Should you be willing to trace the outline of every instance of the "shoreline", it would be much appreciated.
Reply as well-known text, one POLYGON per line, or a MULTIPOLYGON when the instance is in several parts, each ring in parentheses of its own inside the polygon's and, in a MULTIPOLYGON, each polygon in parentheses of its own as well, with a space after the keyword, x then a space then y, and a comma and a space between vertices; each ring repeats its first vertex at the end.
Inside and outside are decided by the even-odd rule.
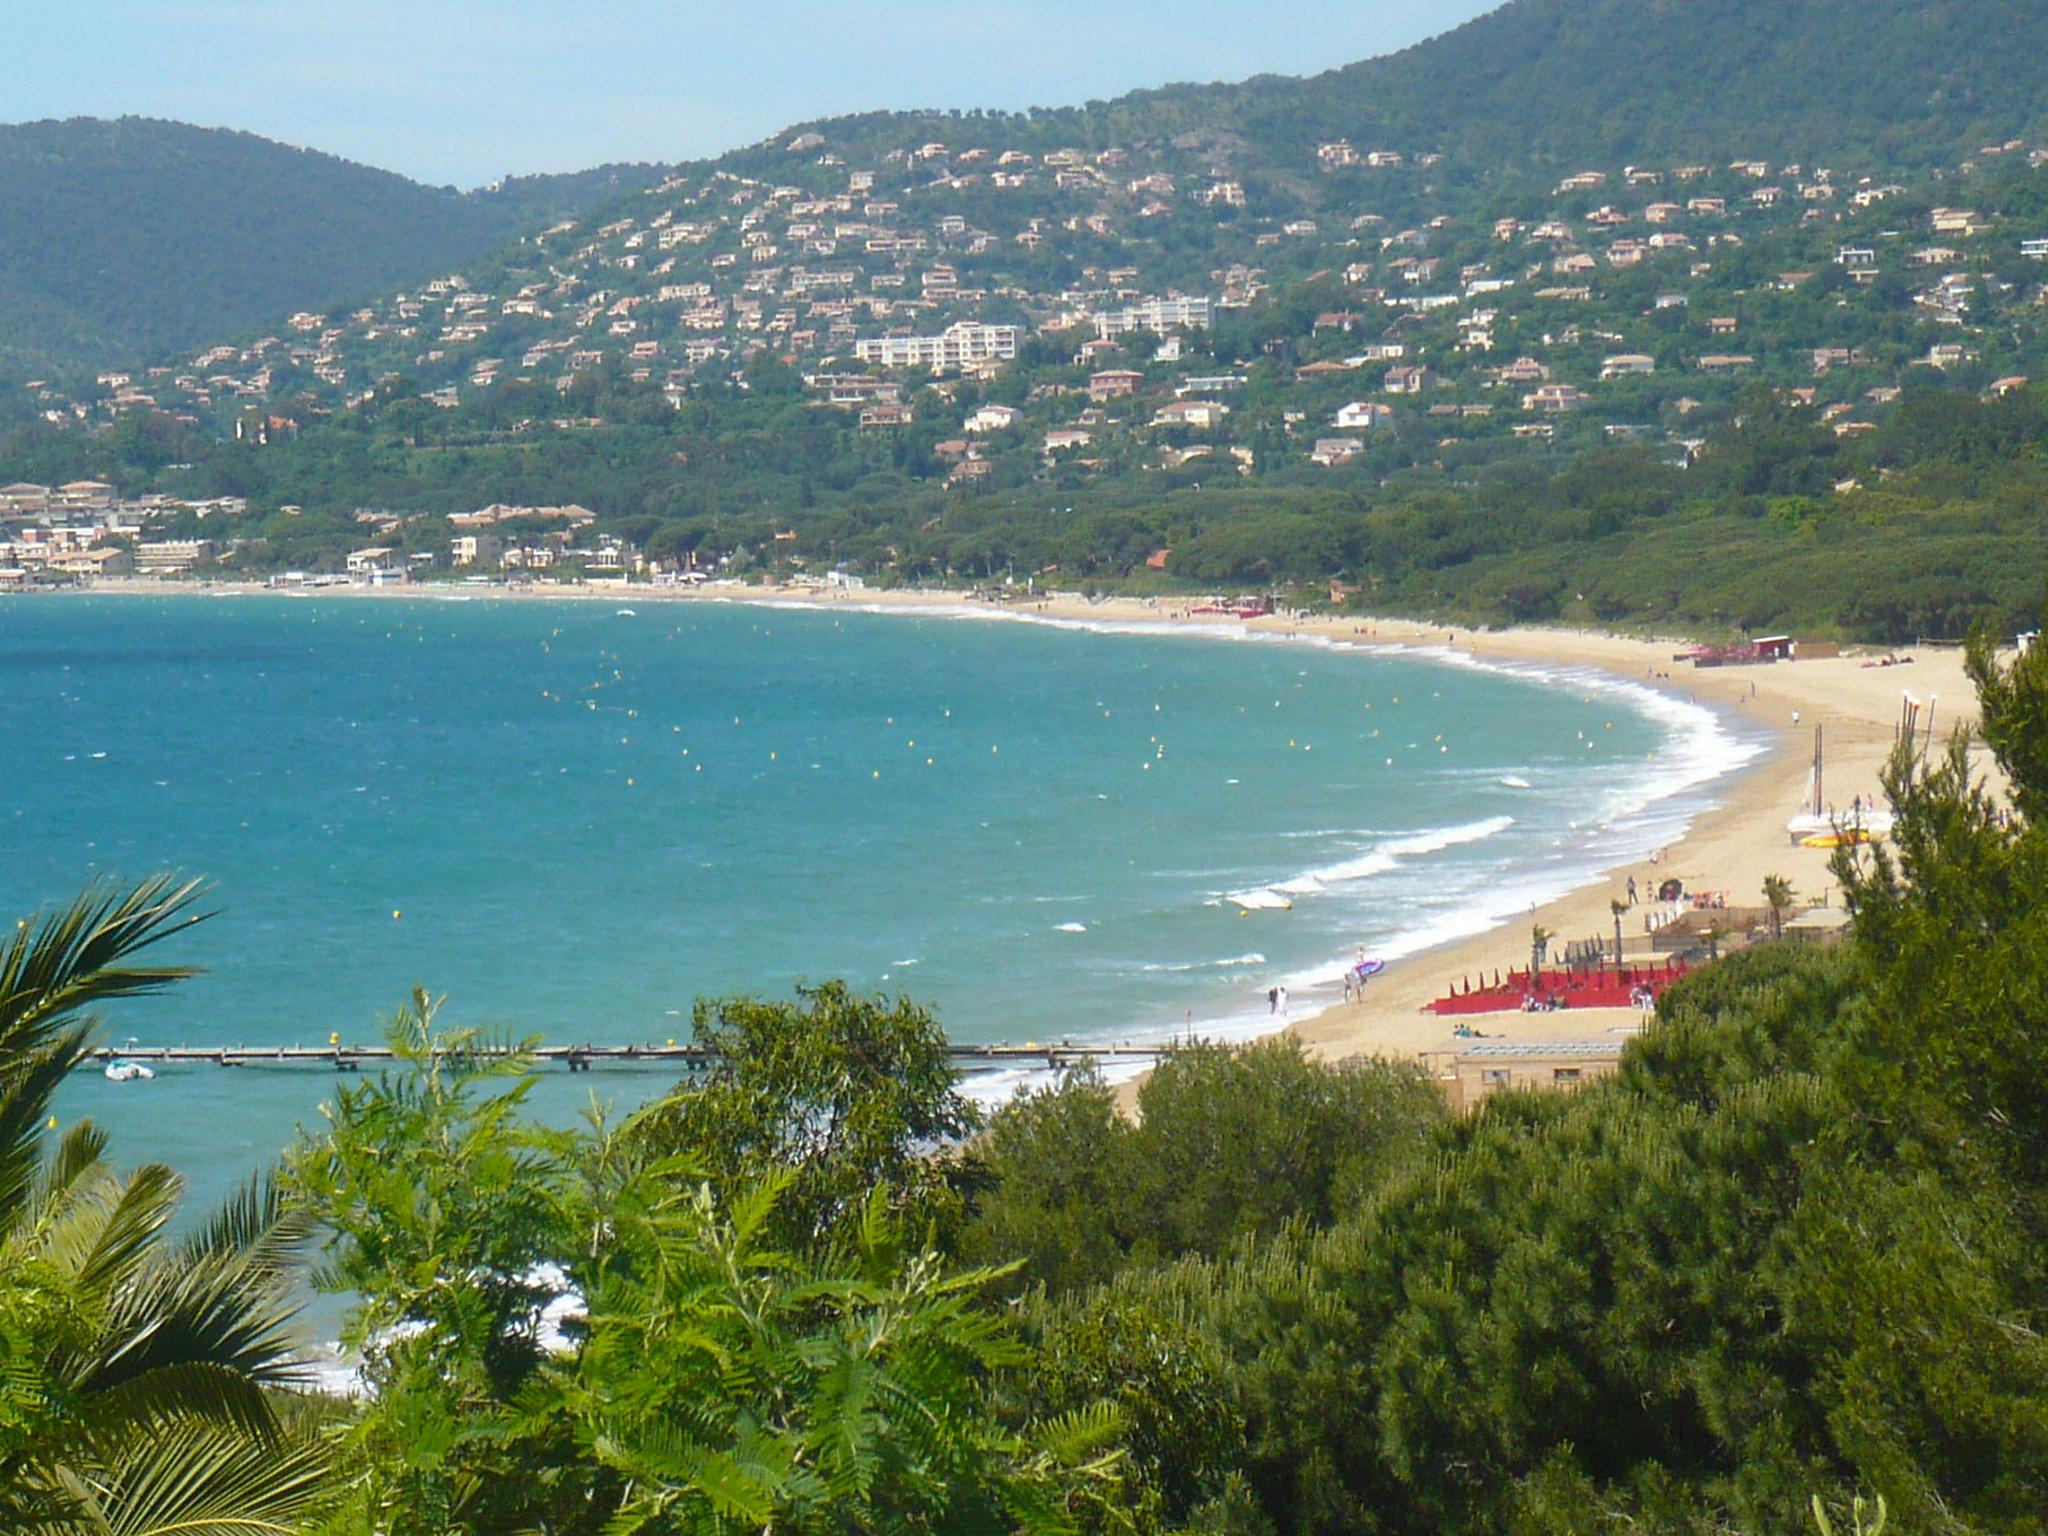
MULTIPOLYGON (((1196 599, 1087 598, 1057 594, 1014 605, 974 605, 960 592, 778 587, 385 588, 331 587, 299 592, 238 583, 198 585, 130 579, 96 585, 78 595, 232 596, 485 601, 705 602, 990 619, 1222 636, 1246 633, 1279 641, 1350 645, 1427 660, 1476 662, 1508 673, 1581 668, 1710 712, 1764 745, 1753 757, 1688 788, 1706 801, 1686 811, 1684 830, 1653 860, 1633 859, 1597 872, 1570 890, 1474 933, 1417 948, 1373 979, 1362 1002, 1303 994, 1310 1011, 1258 1034, 1290 1033, 1322 1060, 1375 1055, 1416 1061, 1452 1045, 1451 1025, 1422 1008, 1466 976, 1528 964, 1528 924, 1540 924, 1563 940, 1613 934, 1610 900, 1623 899, 1628 876, 1642 885, 1675 876, 1691 891, 1724 891, 1729 907, 1756 907, 1765 874, 1788 877, 1802 903, 1835 899, 1827 852, 1793 846, 1784 825, 1805 806, 1810 792, 1809 735, 1816 724, 1825 730, 1825 799, 1838 806, 1879 792, 1878 773, 1892 747, 1902 692, 1938 700, 1936 731, 1974 724, 1974 697, 1956 648, 1913 648, 1913 664, 1900 669, 1865 667, 1871 653, 1853 650, 1834 658, 1694 670, 1672 660, 1684 642, 1547 627, 1473 631, 1409 620, 1330 616, 1239 618, 1187 612, 1196 599)), ((1615 1037, 1640 1023, 1632 1008, 1481 1015, 1473 1021, 1497 1041, 1527 1044, 1615 1037)), ((1624 957, 1635 962, 1651 954, 1638 910, 1624 918, 1624 957)))

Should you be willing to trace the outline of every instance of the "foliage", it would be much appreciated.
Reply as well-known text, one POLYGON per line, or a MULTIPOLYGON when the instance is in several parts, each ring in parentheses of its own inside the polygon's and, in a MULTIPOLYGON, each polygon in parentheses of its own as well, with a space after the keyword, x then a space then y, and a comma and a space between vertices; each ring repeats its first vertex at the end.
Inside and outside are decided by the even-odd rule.
POLYGON ((930 1012, 908 1000, 862 999, 840 981, 799 988, 794 1003, 736 998, 698 1000, 693 1013, 693 1038, 719 1062, 707 1081, 689 1085, 637 1119, 635 1136, 660 1155, 683 1158, 722 1186, 785 1176, 789 1185, 777 1203, 777 1228, 794 1248, 807 1249, 841 1228, 864 1221, 870 1200, 879 1194, 914 1230, 945 1229, 958 1219, 961 1199, 976 1177, 971 1160, 944 1155, 979 1125, 979 1110, 959 1092, 945 1037, 930 1012))
POLYGON ((1244 1240, 1272 1236, 1291 1224, 1327 1225, 1414 1153, 1443 1118, 1442 1099, 1416 1070, 1358 1060, 1331 1067, 1312 1061, 1297 1041, 1283 1036, 1238 1049, 1215 1043, 1190 1043, 1167 1052, 1137 1091, 1135 1124, 1119 1118, 1109 1091, 1090 1073, 1074 1073, 1056 1085, 1019 1096, 997 1112, 979 1149, 992 1183, 962 1244, 970 1255, 1020 1260, 1019 1278, 1061 1292, 1127 1267, 1157 1264, 1186 1255, 1218 1256, 1244 1240))
MULTIPOLYGON (((1389 1163, 1328 1217, 1163 1267, 1128 1260, 1105 1281, 1027 1300, 1043 1404, 1085 1391, 1120 1404, 1146 1504, 1168 1528, 1443 1533, 1585 1529, 1613 1521, 1669 1531, 1801 1531, 1811 1506, 1851 1521, 1856 1498, 1877 1497, 1898 1530, 2033 1532, 2048 1501, 2048 1269, 2041 1261, 2040 867, 2042 835, 1977 786, 1961 740, 1944 759, 1895 762, 1888 787, 1901 816, 1896 849, 1844 853, 1838 868, 1857 920, 1841 950, 1777 944, 1733 956, 1671 988, 1615 1078, 1571 1096, 1506 1095, 1426 1138, 1432 1156, 1389 1163)), ((1043 1096, 991 1129, 998 1186, 983 1206, 1012 1232, 1070 1224, 1055 1200, 1006 1194, 1027 1153, 1085 1199, 1111 1187, 1107 1171, 1138 1173, 1131 1138, 1102 1139, 1094 1107, 1043 1096), (1057 1111, 1090 1130, 1070 1157, 1043 1134, 1057 1111)), ((1972 652, 1989 743, 2021 809, 2041 803, 2048 662, 2037 650, 2002 665, 1982 639, 1972 652)), ((1169 1133, 1234 1172, 1228 1145, 1193 1118, 1169 1133)))
MULTIPOLYGON (((528 1065, 516 1051, 435 1027, 431 1000, 420 996, 391 1023, 394 1070, 338 1095, 327 1134, 304 1140, 290 1159, 292 1189, 328 1228, 336 1260, 327 1282, 360 1296, 350 1324, 373 1395, 348 1432, 346 1528, 404 1536, 536 1528, 561 1533, 912 1530, 1060 1530, 1120 1504, 1116 1414, 1097 1404, 1036 1419, 997 1417, 992 1392, 1027 1356, 1007 1324, 977 1301, 998 1273, 954 1268, 908 1236, 896 1187, 880 1172, 825 1233, 815 1225, 838 1162, 764 1164, 766 1125, 745 1127, 749 1150, 710 1179, 689 1152, 665 1156, 648 1126, 672 1121, 670 1104, 616 1130, 597 1117, 583 1130, 547 1132, 517 1117, 528 1065)), ((717 1037, 744 1061, 752 1029, 760 1058, 773 1060, 797 1011, 725 1004, 717 1037)), ((838 1048, 859 1055, 858 1022, 875 1026, 867 1049, 878 1058, 916 1018, 811 995, 814 1006, 843 1007, 838 1048)), ((725 1099, 718 1123, 738 1133, 737 1100, 725 1099)), ((869 1115, 881 1149, 904 1145, 904 1125, 884 1136, 869 1115)))
POLYGON ((326 1452, 272 1394, 298 1382, 289 1273, 305 1229, 263 1180, 181 1243, 166 1237, 183 1186, 171 1169, 151 1164, 124 1176, 105 1163, 106 1137, 88 1121, 51 1138, 53 1089, 93 1048, 95 1004, 158 992, 188 971, 138 961, 141 953, 192 922, 196 886, 159 877, 125 890, 102 885, 20 927, 0 952, 0 1529, 53 1536, 212 1536, 297 1530, 323 1494, 326 1452))

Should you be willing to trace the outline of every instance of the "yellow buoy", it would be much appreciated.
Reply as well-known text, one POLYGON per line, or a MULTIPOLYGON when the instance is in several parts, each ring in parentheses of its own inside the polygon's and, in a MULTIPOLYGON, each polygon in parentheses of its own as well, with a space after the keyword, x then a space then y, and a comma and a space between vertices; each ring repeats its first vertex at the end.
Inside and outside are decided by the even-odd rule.
POLYGON ((401 917, 401 911, 398 909, 393 909, 391 916, 393 920, 399 920, 401 917))

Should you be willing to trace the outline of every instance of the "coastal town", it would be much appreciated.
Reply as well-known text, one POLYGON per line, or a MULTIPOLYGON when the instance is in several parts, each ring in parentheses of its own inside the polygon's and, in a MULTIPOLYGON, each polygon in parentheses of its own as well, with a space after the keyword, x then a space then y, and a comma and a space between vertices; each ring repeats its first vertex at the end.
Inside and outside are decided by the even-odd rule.
MULTIPOLYGON (((1758 159, 1585 169, 1523 194, 1480 197, 1434 152, 1327 141, 1289 179, 1238 172, 1228 146, 1024 150, 967 143, 848 144, 808 129, 695 176, 674 176, 590 220, 557 222, 492 260, 339 314, 297 312, 277 335, 224 340, 182 360, 100 372, 87 387, 30 380, 45 425, 84 432, 130 417, 160 417, 264 452, 332 419, 408 395, 430 411, 478 414, 478 444, 603 433, 616 424, 573 408, 591 381, 642 393, 672 411, 754 383, 768 362, 794 372, 804 398, 858 436, 890 440, 902 472, 964 496, 1036 483, 1072 487, 1126 476, 1160 492, 1218 477, 1376 483, 1401 466, 1442 471, 1609 442, 1686 464, 1747 389, 1766 385, 1843 440, 1872 432, 1906 392, 1927 383, 1999 397, 2048 371, 2048 223, 2019 214, 2048 151, 2011 140, 1921 183, 1758 159)), ((0 495, 0 516, 19 531, 0 553, 8 583, 231 567, 244 500, 178 493, 170 465, 144 486, 15 486, 0 495), (146 535, 183 510, 175 537, 146 535)), ((416 543, 398 563, 460 571, 658 575, 620 541, 582 540, 583 522, 541 510, 448 530, 428 562, 416 543)), ((370 535, 336 572, 392 580, 373 552, 379 524, 426 508, 357 510, 370 535)))

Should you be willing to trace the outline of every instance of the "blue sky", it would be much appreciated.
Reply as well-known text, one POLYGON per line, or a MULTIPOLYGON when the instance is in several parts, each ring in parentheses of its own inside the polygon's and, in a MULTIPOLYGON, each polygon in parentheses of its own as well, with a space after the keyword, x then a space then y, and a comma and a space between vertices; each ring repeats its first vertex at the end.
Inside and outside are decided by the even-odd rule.
POLYGON ((1310 73, 1410 44, 1490 8, 1497 0, 960 0, 763 0, 718 4, 687 0, 7 0, 8 32, 0 52, 0 121, 130 113, 240 128, 439 182, 473 185, 510 172, 564 171, 610 160, 666 160, 713 154, 807 118, 872 108, 1064 105, 1169 81, 1233 79, 1260 72, 1310 73))

